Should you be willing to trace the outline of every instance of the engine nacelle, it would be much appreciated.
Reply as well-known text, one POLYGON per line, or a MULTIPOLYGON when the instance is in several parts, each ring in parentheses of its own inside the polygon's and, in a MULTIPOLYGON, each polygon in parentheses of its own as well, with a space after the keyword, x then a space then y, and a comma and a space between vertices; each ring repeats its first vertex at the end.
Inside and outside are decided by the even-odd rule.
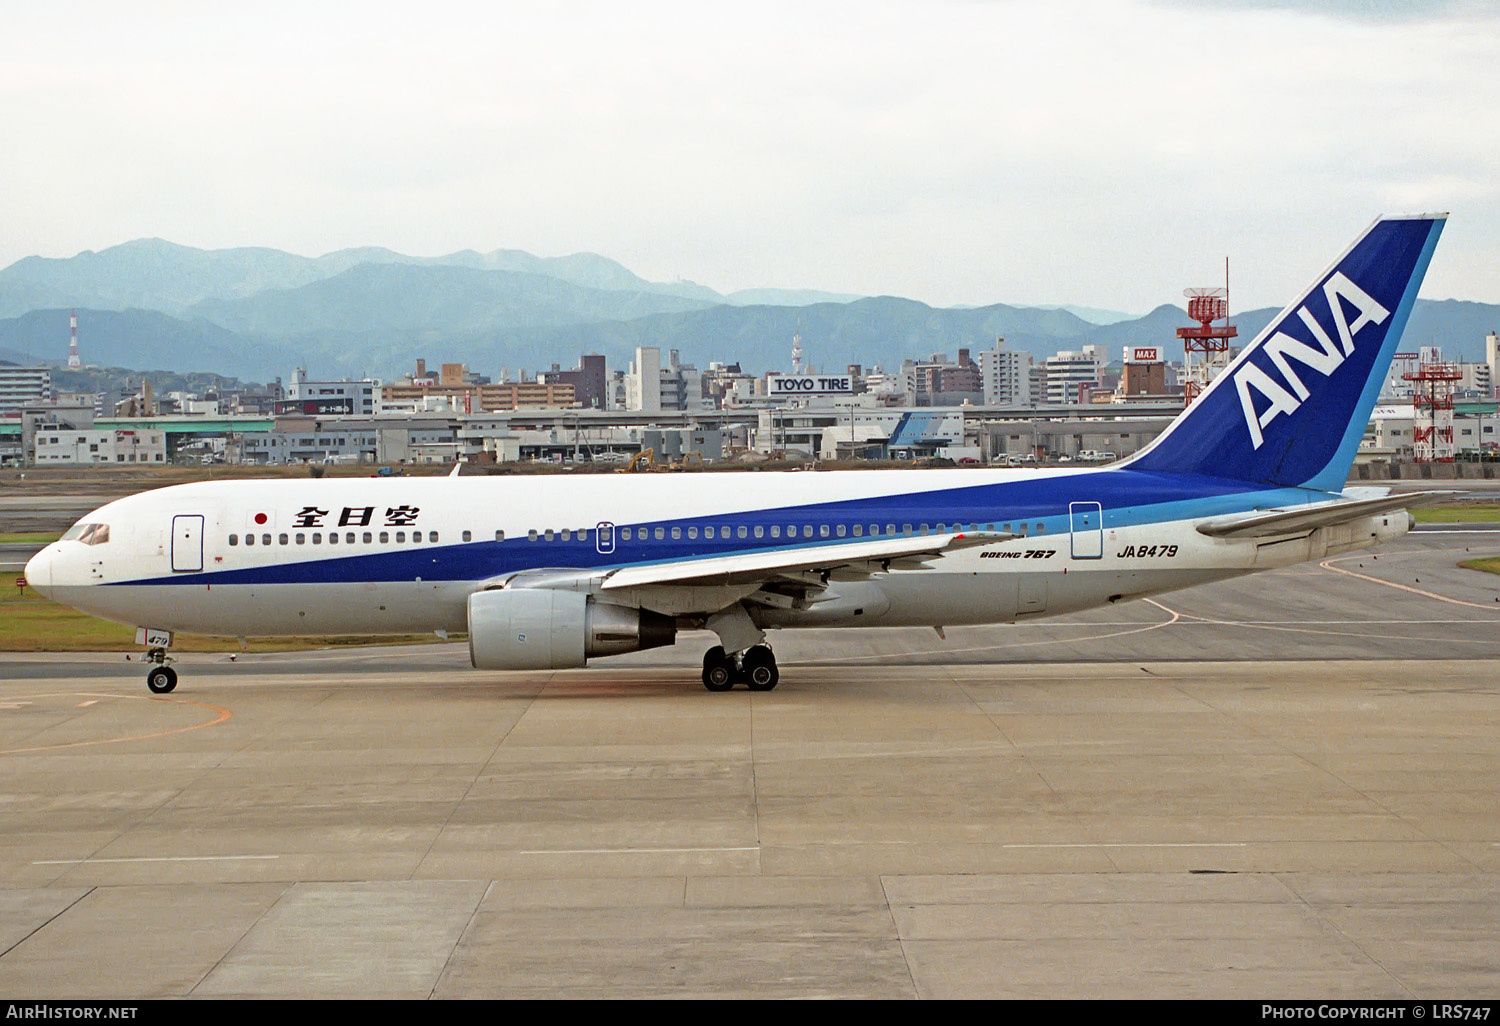
POLYGON ((674 644, 676 627, 674 618, 645 610, 602 603, 579 592, 538 588, 484 590, 468 597, 467 614, 471 663, 475 668, 515 670, 583 667, 587 659, 674 644))

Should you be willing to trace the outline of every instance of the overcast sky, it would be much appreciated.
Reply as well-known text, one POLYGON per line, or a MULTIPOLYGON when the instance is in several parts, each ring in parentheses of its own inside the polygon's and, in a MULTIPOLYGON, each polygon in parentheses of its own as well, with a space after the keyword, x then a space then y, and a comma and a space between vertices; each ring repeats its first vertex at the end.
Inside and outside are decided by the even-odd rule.
POLYGON ((544 256, 597 251, 656 281, 685 277, 722 291, 768 286, 901 295, 936 304, 1074 303, 1139 312, 1180 299, 1183 287, 1219 284, 1229 256, 1234 309, 1284 304, 1381 212, 1452 211, 1422 295, 1500 302, 1500 11, 1496 2, 1092 0, 1053 3, 920 0, 480 3, 76 2, 6 4, 0 49, 0 267, 28 254, 61 257, 150 235, 205 248, 268 246, 308 255, 365 244, 421 255, 515 247, 544 256))

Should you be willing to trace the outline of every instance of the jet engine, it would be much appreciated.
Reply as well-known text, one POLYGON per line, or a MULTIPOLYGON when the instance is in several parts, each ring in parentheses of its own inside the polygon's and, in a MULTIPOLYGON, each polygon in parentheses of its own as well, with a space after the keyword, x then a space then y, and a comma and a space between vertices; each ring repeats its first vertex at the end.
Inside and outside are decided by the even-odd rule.
POLYGON ((617 654, 674 644, 676 625, 673 617, 645 610, 597 602, 593 597, 571 591, 534 588, 487 590, 471 595, 466 605, 471 663, 475 668, 512 670, 584 667, 587 658, 617 654))

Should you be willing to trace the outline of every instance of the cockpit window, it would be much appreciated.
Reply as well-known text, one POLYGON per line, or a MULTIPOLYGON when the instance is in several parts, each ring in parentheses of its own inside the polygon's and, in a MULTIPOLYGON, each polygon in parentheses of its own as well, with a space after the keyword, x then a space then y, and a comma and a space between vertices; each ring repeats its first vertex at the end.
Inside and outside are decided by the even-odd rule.
POLYGON ((73 525, 59 540, 75 540, 88 545, 97 545, 107 543, 109 539, 109 528, 108 524, 92 523, 80 523, 73 525))

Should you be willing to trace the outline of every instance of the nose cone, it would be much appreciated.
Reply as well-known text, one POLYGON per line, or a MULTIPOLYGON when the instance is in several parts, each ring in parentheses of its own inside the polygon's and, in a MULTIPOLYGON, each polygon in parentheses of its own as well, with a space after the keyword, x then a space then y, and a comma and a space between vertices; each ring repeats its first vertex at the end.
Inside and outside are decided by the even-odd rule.
POLYGON ((45 597, 48 593, 48 589, 52 586, 53 570, 52 564, 56 554, 57 545, 49 545, 33 556, 28 562, 25 569, 25 576, 28 584, 45 597))

